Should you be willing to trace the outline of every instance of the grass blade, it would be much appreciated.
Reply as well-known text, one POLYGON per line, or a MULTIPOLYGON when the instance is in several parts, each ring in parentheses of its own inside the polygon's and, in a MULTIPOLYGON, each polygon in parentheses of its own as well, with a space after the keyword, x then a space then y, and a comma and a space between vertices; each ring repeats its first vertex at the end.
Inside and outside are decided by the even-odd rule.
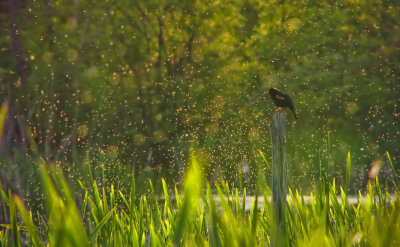
POLYGON ((6 102, 2 104, 0 108, 0 140, 2 137, 2 135, 4 127, 5 122, 7 117, 8 109, 8 103, 6 102))
POLYGON ((345 191, 347 194, 349 187, 350 178, 351 168, 351 158, 350 151, 348 151, 346 165, 346 169, 345 186, 345 191))
POLYGON ((90 233, 90 239, 93 239, 94 237, 106 223, 108 220, 112 215, 116 209, 116 207, 112 209, 103 217, 103 218, 96 226, 94 230, 90 233))
POLYGON ((394 168, 394 164, 389 153, 388 152, 387 150, 386 153, 386 154, 390 165, 392 169, 392 171, 396 179, 397 181, 398 179, 398 178, 395 167, 394 168))
POLYGON ((267 166, 270 171, 272 170, 271 167, 271 166, 263 152, 260 150, 259 151, 259 152, 261 156, 262 157, 264 162, 267 166))
POLYGON ((17 224, 17 218, 15 204, 12 198, 12 195, 10 190, 9 192, 9 204, 10 218, 11 230, 13 245, 14 247, 18 247, 21 246, 21 238, 18 225, 17 224))
POLYGON ((26 226, 30 237, 33 243, 33 246, 44 246, 38 235, 37 229, 35 227, 32 219, 32 215, 27 211, 21 200, 18 196, 14 196, 14 201, 17 208, 20 213, 22 219, 26 226))
POLYGON ((192 154, 191 161, 191 166, 189 170, 185 179, 184 186, 184 193, 183 200, 176 219, 174 231, 173 242, 176 246, 181 246, 186 222, 192 218, 195 211, 198 211, 199 203, 200 198, 202 189, 202 177, 200 168, 194 154, 192 154))

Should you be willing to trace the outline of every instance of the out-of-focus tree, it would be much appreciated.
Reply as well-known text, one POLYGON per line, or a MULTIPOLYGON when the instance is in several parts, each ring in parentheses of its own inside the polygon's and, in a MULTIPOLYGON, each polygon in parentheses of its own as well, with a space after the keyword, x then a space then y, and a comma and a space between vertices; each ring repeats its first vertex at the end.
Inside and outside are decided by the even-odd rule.
MULTIPOLYGON (((181 1, 75 0, 71 1, 23 1, 17 6, 13 0, 1 5, 1 28, 8 33, 0 37, 2 58, 0 62, 1 102, 8 101, 10 106, 18 106, 19 112, 10 111, 11 116, 18 116, 22 133, 32 136, 39 154, 50 160, 80 165, 88 156, 91 164, 101 163, 109 167, 110 173, 114 166, 134 166, 138 175, 146 168, 174 175, 183 169, 190 147, 203 154, 206 175, 213 180, 226 179, 236 181, 241 170, 256 171, 261 163, 257 150, 261 148, 267 155, 269 149, 268 118, 274 107, 266 93, 271 86, 275 86, 291 94, 299 114, 298 123, 289 125, 288 145, 290 170, 294 184, 300 183, 303 176, 316 173, 318 161, 328 164, 327 171, 340 178, 347 151, 351 149, 356 167, 367 166, 387 149, 397 161, 400 153, 397 143, 399 138, 399 70, 400 14, 398 5, 393 1, 378 3, 364 1, 360 3, 344 1, 327 2, 309 1, 181 1), (13 21, 8 7, 9 3, 17 9, 13 21), (13 35, 12 21, 18 23, 18 36, 13 35), (20 51, 14 47, 15 36, 20 40, 20 51)), ((24 148, 21 153, 32 153, 24 148)), ((246 174, 251 179, 256 173, 246 174)))

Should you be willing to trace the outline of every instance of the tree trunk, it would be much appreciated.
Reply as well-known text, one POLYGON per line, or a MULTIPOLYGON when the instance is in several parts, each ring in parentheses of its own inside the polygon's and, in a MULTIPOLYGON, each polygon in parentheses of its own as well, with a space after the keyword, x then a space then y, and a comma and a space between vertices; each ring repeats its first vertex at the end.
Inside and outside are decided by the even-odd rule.
POLYGON ((25 62, 24 61, 21 42, 19 34, 19 30, 17 22, 18 9, 19 1, 17 0, 8 0, 8 5, 10 20, 10 26, 12 42, 13 48, 17 63, 17 69, 18 75, 22 85, 26 84, 27 72, 27 67, 25 62))
POLYGON ((22 85, 21 88, 15 90, 9 88, 10 92, 6 101, 9 107, 8 109, 8 113, 5 120, 3 134, 0 143, 0 155, 3 156, 8 157, 9 160, 13 160, 14 156, 14 150, 20 150, 25 151, 27 150, 26 129, 26 124, 24 116, 20 113, 20 106, 18 102, 15 98, 19 95, 20 92, 14 92, 18 90, 24 90, 27 78, 27 67, 23 57, 22 47, 17 20, 19 5, 19 0, 8 0, 8 8, 10 24, 11 40, 16 61, 16 68, 18 79, 22 85))

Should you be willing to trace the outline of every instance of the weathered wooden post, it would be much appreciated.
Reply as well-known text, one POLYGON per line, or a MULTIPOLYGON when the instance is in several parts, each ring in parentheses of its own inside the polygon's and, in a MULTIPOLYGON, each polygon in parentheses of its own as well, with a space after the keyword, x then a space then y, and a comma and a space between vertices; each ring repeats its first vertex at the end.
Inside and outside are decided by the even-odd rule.
POLYGON ((271 246, 286 246, 289 244, 287 239, 286 228, 286 208, 287 200, 286 202, 287 188, 287 169, 286 146, 286 115, 284 111, 277 111, 273 113, 272 121, 270 125, 272 145, 272 175, 271 179, 272 199, 272 206, 274 223, 271 241, 271 246))

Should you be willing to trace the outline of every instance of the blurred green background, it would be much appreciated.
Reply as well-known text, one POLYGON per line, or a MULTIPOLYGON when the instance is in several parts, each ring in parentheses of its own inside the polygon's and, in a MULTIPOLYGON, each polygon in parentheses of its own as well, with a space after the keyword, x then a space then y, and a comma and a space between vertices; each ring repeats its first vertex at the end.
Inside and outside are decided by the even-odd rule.
POLYGON ((398 1, 265 1, 257 0, 233 1, 73 0, 1 1, 0 8, 0 103, 8 102, 9 109, 1 144, 0 176, 4 184, 29 197, 35 197, 37 165, 39 157, 62 167, 73 182, 86 176, 102 177, 112 183, 124 183, 133 172, 144 181, 150 177, 165 177, 169 183, 180 183, 191 148, 199 154, 206 178, 213 182, 224 180, 252 188, 257 169, 264 164, 258 150, 271 157, 269 125, 275 107, 266 92, 273 86, 289 94, 293 99, 299 118, 296 122, 288 111, 288 154, 290 186, 309 192, 319 174, 319 166, 340 183, 345 173, 346 157, 349 149, 352 157, 351 191, 363 190, 368 182, 368 172, 373 164, 382 168, 380 176, 391 176, 385 153, 389 151, 395 165, 400 161, 400 9, 398 1))

